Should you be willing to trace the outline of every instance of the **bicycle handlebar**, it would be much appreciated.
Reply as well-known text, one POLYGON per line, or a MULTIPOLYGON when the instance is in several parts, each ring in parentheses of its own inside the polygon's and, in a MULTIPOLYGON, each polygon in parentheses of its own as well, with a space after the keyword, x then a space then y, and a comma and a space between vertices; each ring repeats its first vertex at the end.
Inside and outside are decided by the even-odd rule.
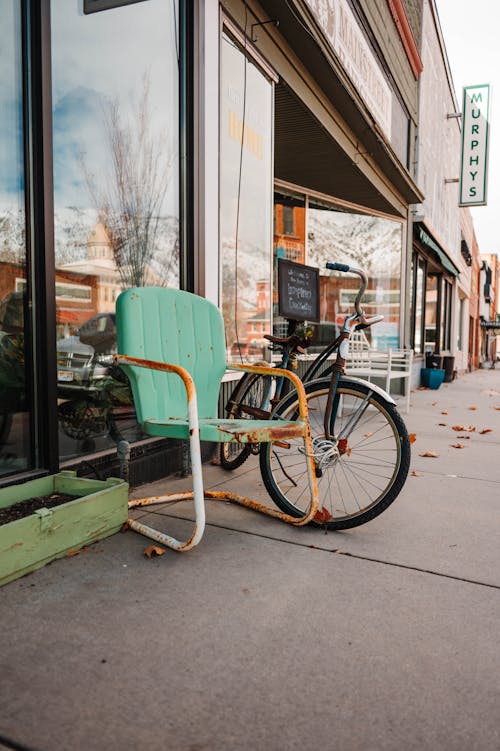
POLYGON ((365 292, 368 280, 366 274, 362 269, 344 264, 332 262, 326 262, 326 268, 330 270, 352 273, 360 277, 362 283, 354 301, 355 310, 364 323, 364 313, 360 306, 360 302, 365 292))

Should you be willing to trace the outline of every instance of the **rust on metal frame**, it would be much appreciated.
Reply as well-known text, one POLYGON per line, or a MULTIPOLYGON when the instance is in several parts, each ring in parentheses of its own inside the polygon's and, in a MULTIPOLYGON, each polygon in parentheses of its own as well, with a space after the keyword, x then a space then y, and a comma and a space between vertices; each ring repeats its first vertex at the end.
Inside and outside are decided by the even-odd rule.
MULTIPOLYGON (((297 518, 275 509, 264 504, 241 495, 224 491, 211 491, 205 490, 204 493, 206 499, 235 503, 272 517, 297 526, 303 526, 309 523, 315 517, 318 507, 318 503, 312 503, 308 511, 304 516, 297 518)), ((137 499, 131 499, 128 503, 129 509, 152 505, 185 500, 192 500, 194 495, 192 491, 137 499)), ((131 528, 134 528, 138 522, 132 521, 131 528)))

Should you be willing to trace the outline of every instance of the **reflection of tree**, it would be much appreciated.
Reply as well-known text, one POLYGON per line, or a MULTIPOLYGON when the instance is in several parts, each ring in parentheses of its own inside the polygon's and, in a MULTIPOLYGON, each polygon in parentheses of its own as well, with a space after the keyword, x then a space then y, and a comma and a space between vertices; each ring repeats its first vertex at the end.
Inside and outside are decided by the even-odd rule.
POLYGON ((25 215, 24 210, 19 210, 15 211, 9 210, 0 216, 0 255, 2 260, 21 264, 25 262, 25 215))
MULTIPOLYGON (((149 79, 144 77, 142 95, 134 107, 134 117, 129 121, 124 120, 118 99, 109 100, 105 103, 103 112, 104 134, 111 158, 111 172, 98 188, 93 178, 84 167, 91 196, 109 235, 116 264, 124 287, 143 286, 147 283, 148 267, 156 254, 158 230, 161 221, 160 212, 168 189, 172 157, 166 153, 164 135, 151 133, 151 120, 149 79)), ((176 251, 175 245, 171 253, 176 251)))

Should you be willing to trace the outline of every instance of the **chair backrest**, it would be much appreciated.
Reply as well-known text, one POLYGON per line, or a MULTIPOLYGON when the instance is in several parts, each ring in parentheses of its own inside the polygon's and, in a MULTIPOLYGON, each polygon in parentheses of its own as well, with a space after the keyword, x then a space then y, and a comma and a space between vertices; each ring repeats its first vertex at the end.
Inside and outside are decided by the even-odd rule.
POLYGON ((369 352, 371 350, 371 346, 363 330, 357 331, 355 330, 350 333, 349 348, 350 352, 358 354, 363 353, 369 352))
MULTIPOLYGON (((216 418, 220 382, 226 368, 225 336, 222 316, 217 307, 205 299, 190 293, 173 289, 156 287, 126 289, 117 299, 116 308, 117 341, 119 354, 180 365, 190 373, 194 381, 197 394, 199 416, 203 418, 216 418)), ((184 384, 178 375, 129 366, 123 366, 131 383, 138 420, 142 422, 147 419, 187 418, 187 398, 184 384)))

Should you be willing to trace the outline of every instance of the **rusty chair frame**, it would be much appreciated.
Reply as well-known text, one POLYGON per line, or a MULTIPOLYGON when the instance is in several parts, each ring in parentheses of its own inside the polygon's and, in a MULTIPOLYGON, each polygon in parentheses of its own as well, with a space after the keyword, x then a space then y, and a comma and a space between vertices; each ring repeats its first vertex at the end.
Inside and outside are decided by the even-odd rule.
POLYGON ((318 509, 318 494, 305 390, 299 378, 288 370, 253 365, 227 364, 225 358, 225 338, 222 316, 217 307, 205 299, 187 292, 165 288, 148 287, 125 290, 117 300, 118 353, 113 361, 123 368, 130 380, 139 423, 148 435, 181 438, 189 441, 193 491, 131 500, 128 508, 164 503, 169 501, 194 499, 194 530, 187 540, 182 541, 133 519, 128 522, 130 528, 166 546, 179 551, 189 550, 201 541, 205 526, 205 498, 231 501, 297 526, 304 526, 315 517, 318 509), (255 443, 283 441, 293 437, 302 437, 310 491, 310 502, 305 514, 298 519, 266 505, 237 494, 204 490, 200 440, 219 442, 231 441, 255 443), (298 420, 229 420, 216 417, 218 391, 225 367, 246 372, 284 377, 290 380, 298 393, 299 415, 298 420))

